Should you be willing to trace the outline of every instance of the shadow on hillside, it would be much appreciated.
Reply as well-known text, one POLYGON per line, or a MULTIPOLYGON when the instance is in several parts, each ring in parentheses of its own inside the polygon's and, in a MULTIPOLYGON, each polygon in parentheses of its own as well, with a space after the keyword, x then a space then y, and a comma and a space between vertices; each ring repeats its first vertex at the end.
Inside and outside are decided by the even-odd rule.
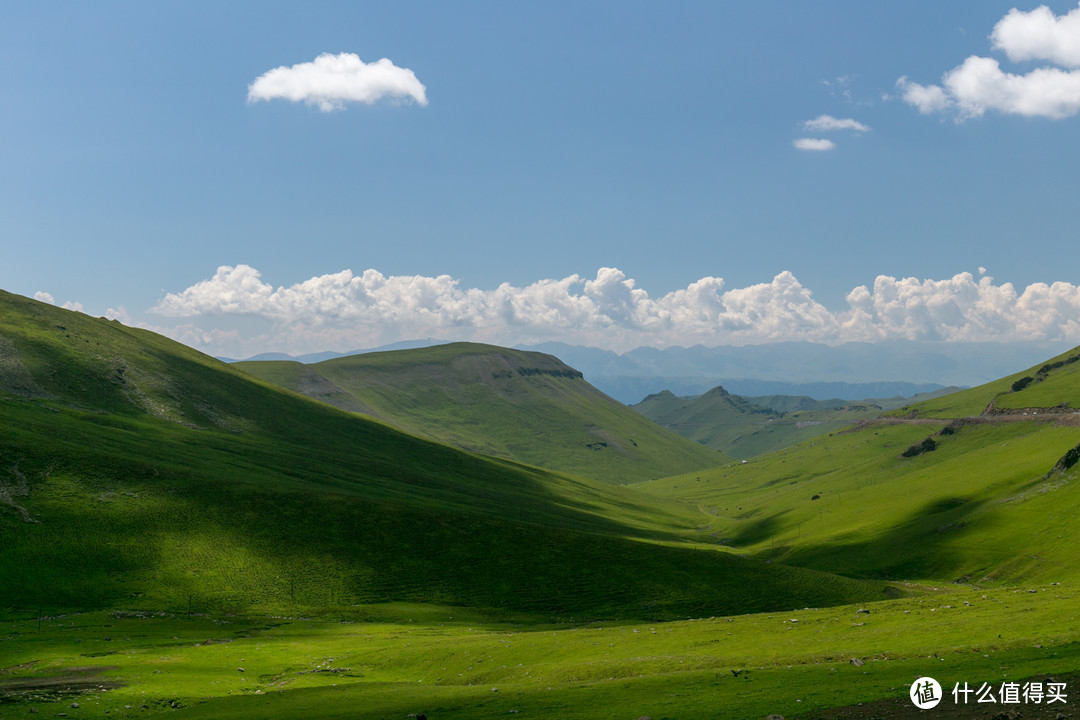
POLYGON ((677 546, 691 516, 660 512, 639 495, 620 501, 620 492, 439 446, 272 386, 152 333, 0 293, 0 328, 18 352, 18 363, 38 388, 20 372, 17 397, 0 394, 0 473, 15 467, 29 479, 26 496, 0 506, 0 608, 36 611, 111 608, 211 613, 261 611, 292 614, 333 613, 362 603, 403 601, 546 613, 561 617, 658 619, 859 602, 880 587, 762 563, 708 548, 677 546))
POLYGON ((930 578, 959 578, 967 558, 952 546, 955 539, 964 533, 971 523, 982 521, 974 519, 979 510, 985 506, 986 500, 954 497, 927 503, 898 523, 865 541, 845 543, 827 543, 798 547, 785 554, 781 561, 790 565, 829 570, 846 576, 879 579, 930 578))
MULTIPOLYGON (((12 420, 14 442, 0 441, 0 454, 32 479, 28 497, 20 499, 42 523, 26 524, 12 514, 0 514, 0 608, 32 611, 113 608, 199 613, 347 614, 359 604, 399 601, 500 609, 567 619, 615 618, 656 620, 831 605, 877 598, 880 587, 711 551, 637 541, 644 534, 616 518, 649 510, 636 499, 621 508, 606 493, 569 481, 556 492, 541 471, 476 458, 350 418, 314 410, 294 438, 197 431, 162 422, 143 422, 137 432, 85 423, 45 409, 0 405, 0 419, 12 420), (616 517, 600 517, 592 511, 605 510, 616 517)), ((659 539, 674 539, 659 529, 650 532, 659 539)))
POLYGON ((743 547, 763 542, 778 535, 784 528, 781 519, 790 511, 784 511, 771 515, 741 527, 738 533, 729 540, 734 547, 743 547))

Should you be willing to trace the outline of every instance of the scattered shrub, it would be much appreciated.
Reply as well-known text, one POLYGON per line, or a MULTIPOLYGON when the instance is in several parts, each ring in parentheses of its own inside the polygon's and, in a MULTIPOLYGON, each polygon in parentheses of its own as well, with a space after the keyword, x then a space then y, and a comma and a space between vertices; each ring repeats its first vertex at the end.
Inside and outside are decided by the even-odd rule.
POLYGON ((1032 381, 1033 383, 1034 378, 1030 376, 1026 376, 1014 382, 1011 387, 1012 391, 1016 392, 1021 390, 1028 386, 1032 381))
POLYGON ((902 457, 912 457, 935 450, 937 445, 932 437, 927 437, 926 439, 919 443, 913 445, 908 448, 902 453, 902 457))

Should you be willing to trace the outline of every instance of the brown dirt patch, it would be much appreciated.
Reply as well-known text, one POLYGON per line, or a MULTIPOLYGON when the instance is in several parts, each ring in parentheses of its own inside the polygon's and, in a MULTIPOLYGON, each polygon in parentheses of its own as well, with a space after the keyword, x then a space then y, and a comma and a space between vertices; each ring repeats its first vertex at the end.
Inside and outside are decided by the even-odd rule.
MULTIPOLYGON (((929 710, 919 710, 907 698, 882 700, 855 706, 833 708, 795 716, 799 720, 933 720, 940 717, 944 720, 994 720, 999 717, 1020 720, 1057 720, 1060 714, 1069 719, 1080 718, 1080 712, 1076 708, 1076 698, 1072 697, 1074 688, 1080 687, 1080 675, 1055 675, 1052 681, 1067 683, 1066 703, 1056 702, 1052 704, 1007 704, 975 703, 973 698, 969 704, 954 704, 951 692, 945 689, 945 697, 939 705, 929 710)), ((1049 681, 1046 677, 1030 678, 1035 681, 1049 681)))
POLYGON ((34 663, 27 664, 5 669, 0 677, 0 704, 10 702, 19 702, 30 699, 47 700, 90 692, 100 692, 120 687, 124 684, 114 679, 107 679, 101 675, 104 671, 115 669, 115 666, 92 666, 67 668, 64 673, 47 676, 21 675, 20 670, 29 669, 34 663))

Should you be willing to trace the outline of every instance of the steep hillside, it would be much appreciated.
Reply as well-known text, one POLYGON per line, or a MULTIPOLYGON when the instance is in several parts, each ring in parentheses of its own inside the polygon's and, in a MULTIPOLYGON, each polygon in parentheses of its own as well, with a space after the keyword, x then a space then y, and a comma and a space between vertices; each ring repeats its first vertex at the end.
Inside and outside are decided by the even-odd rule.
POLYGON ((433 347, 344 357, 310 365, 288 362, 243 362, 234 367, 346 410, 366 413, 409 432, 465 449, 615 483, 625 483, 729 463, 732 459, 661 428, 596 390, 576 371, 550 355, 469 343, 455 343, 433 347))
POLYGON ((270 385, 162 337, 7 294, 0 294, 0 429, 0 613, 123 607, 194 612, 325 612, 366 602, 412 601, 586 617, 653 617, 827 604, 881 596, 882 586, 738 558, 701 543, 711 539, 696 530, 697 517, 683 507, 629 490, 478 456, 436 444, 270 385))
POLYGON ((875 417, 881 413, 880 407, 832 401, 816 401, 806 397, 776 396, 761 398, 747 398, 732 394, 719 386, 700 396, 678 397, 667 391, 649 396, 632 408, 657 423, 687 438, 740 459, 757 456, 849 425, 862 419, 875 417))
POLYGON ((833 433, 739 465, 641 485, 658 495, 693 502, 701 508, 725 543, 753 556, 860 577, 897 578, 982 584, 1080 580, 1073 539, 1080 514, 1080 417, 1072 411, 1080 385, 1075 350, 1032 369, 994 383, 900 410, 897 417, 862 422, 852 430, 833 433))
POLYGON ((920 417, 961 417, 985 415, 1023 415, 1024 411, 1063 414, 1080 412, 1080 348, 1074 348, 1043 363, 993 382, 943 397, 916 404, 893 413, 895 415, 913 414, 920 417))

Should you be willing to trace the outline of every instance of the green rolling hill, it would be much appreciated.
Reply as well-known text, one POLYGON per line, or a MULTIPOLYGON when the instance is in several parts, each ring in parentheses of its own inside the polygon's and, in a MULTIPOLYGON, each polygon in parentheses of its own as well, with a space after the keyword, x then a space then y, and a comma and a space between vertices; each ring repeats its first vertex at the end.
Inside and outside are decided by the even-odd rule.
POLYGON ((279 388, 152 333, 3 293, 0 302, 0 542, 0 609, 31 611, 121 607, 192 612, 323 612, 374 602, 404 601, 493 608, 558 616, 653 617, 827 604, 881 596, 883 586, 734 557, 697 528, 700 519, 688 507, 624 488, 452 449, 279 388))
MULTIPOLYGON (((614 717, 898 717, 912 679, 931 672, 941 680, 997 683, 1055 676, 1073 689, 1080 676, 1076 592, 1080 587, 1073 536, 1080 507, 1080 428, 1072 411, 1077 385, 1073 352, 1010 378, 808 440, 761 457, 627 486, 593 480, 452 448, 281 387, 149 333, 0 292, 0 684, 0 716, 235 718, 381 718, 614 717)), ((319 371, 306 389, 371 412, 379 410, 319 371)))
POLYGON ((348 356, 309 365, 289 361, 241 362, 232 367, 346 410, 371 415, 408 432, 463 449, 620 484, 725 464, 732 459, 664 429, 593 388, 574 370, 551 355, 470 343, 455 343, 433 347, 348 356))
POLYGON ((696 504, 710 519, 711 530, 745 554, 854 576, 979 584, 1080 579, 1072 538, 1080 512, 1079 468, 1080 418, 1072 409, 1080 387, 1076 350, 1015 376, 898 410, 892 417, 863 421, 852 428, 819 437, 739 465, 639 485, 668 499, 676 498, 696 504))
POLYGON ((1067 414, 1080 412, 1080 348, 1074 348, 1039 365, 969 390, 915 404, 892 413, 897 416, 910 415, 921 417, 962 417, 986 415, 1021 415, 1025 412, 1067 414))

